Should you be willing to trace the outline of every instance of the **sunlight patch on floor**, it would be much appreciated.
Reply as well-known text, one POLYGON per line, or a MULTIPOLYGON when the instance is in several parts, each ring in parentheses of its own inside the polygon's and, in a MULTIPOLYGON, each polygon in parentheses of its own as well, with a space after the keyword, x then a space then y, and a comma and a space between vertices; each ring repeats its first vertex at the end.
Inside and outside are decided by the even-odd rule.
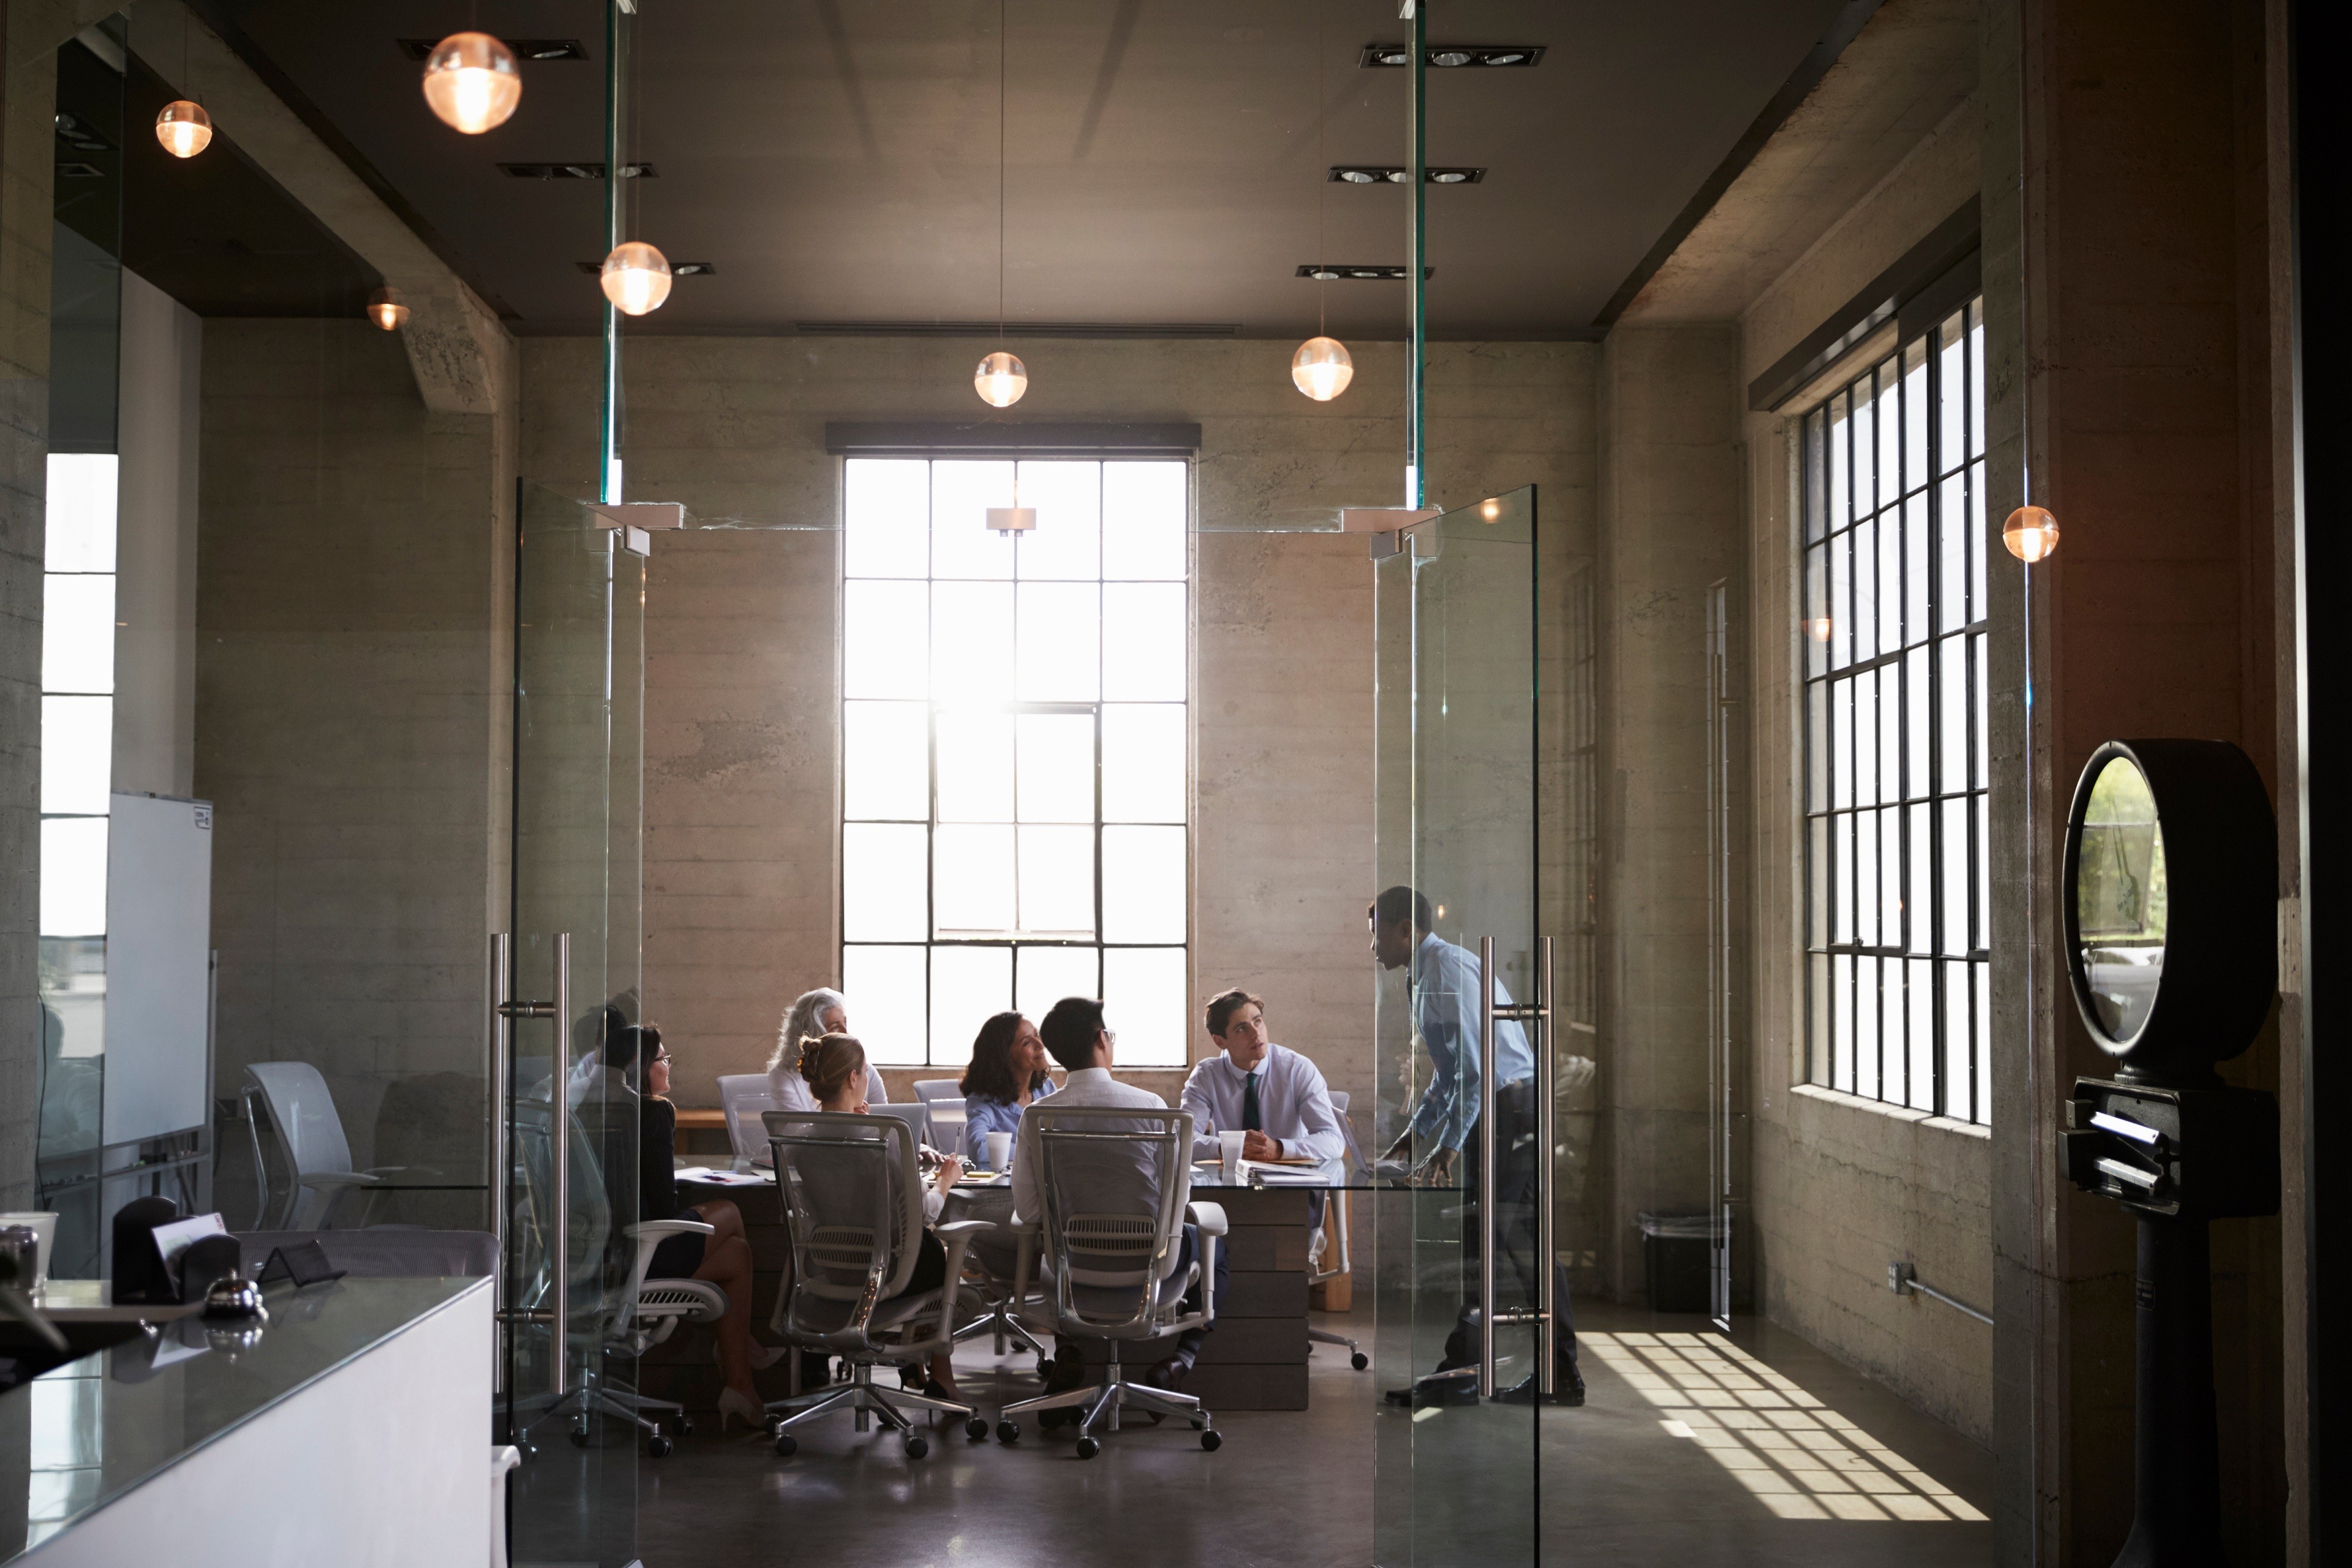
POLYGON ((1721 1337, 1690 1332, 1580 1332, 1579 1349, 1596 1357, 1660 1411, 1664 1431, 1696 1444, 1778 1516, 1790 1519, 1946 1521, 1983 1521, 1985 1515, 1781 1374, 1721 1337))

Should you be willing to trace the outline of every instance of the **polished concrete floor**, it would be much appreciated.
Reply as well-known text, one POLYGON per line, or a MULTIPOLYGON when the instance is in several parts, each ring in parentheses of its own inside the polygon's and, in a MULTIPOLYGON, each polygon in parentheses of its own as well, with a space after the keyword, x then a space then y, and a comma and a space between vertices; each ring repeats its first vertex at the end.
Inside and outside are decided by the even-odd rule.
MULTIPOLYGON (((1579 1303, 1590 1398, 1584 1408, 1543 1413, 1540 1468, 1528 1456, 1524 1412, 1431 1410, 1415 1416, 1378 1404, 1391 1374, 1350 1372, 1342 1351, 1317 1348, 1307 1413, 1237 1413, 1219 1419, 1224 1447, 1205 1454, 1187 1427, 1134 1427, 1109 1439, 1096 1460, 1078 1462, 1069 1435, 1030 1432, 1011 1449, 940 1428, 927 1459, 908 1460, 894 1436, 856 1433, 845 1418, 812 1424, 793 1458, 779 1461, 763 1440, 700 1431, 667 1459, 639 1465, 638 1546, 647 1568, 804 1563, 840 1568, 1119 1563, 1313 1568, 1459 1564, 1495 1568, 1529 1560, 1528 1520, 1540 1514, 1544 1564, 1798 1565, 1973 1565, 1990 1563, 1991 1457, 1782 1330, 1746 1321, 1727 1343, 1697 1322, 1579 1303), (1375 1433, 1391 1468, 1375 1479, 1375 1433), (1383 1541, 1374 1547, 1375 1489, 1383 1541)), ((998 1364, 983 1347, 958 1358, 963 1385, 986 1406, 1032 1392, 1034 1369, 1018 1355, 998 1364)), ((559 1441, 533 1462, 565 1468, 572 1451, 559 1441)), ((1368 1311, 1354 1331, 1370 1344, 1368 1311)))

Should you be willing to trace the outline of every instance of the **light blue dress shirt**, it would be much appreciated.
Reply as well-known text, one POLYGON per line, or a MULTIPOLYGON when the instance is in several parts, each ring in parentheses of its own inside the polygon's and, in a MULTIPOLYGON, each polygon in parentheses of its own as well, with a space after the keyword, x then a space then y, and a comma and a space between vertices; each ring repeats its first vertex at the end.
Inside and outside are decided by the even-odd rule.
MULTIPOLYGON (((1261 1130, 1282 1143, 1285 1155, 1334 1160, 1345 1154, 1345 1139, 1322 1074, 1309 1058, 1277 1044, 1270 1044, 1257 1068, 1261 1130)), ((1209 1158, 1221 1152, 1217 1132, 1243 1130, 1247 1078, 1223 1050, 1194 1066, 1182 1092, 1181 1106, 1193 1114, 1195 1124, 1194 1158, 1209 1158)))
MULTIPOLYGON (((1476 1121, 1481 1097, 1479 967, 1477 954, 1430 933, 1423 937, 1411 964, 1415 1021, 1432 1059, 1433 1074, 1412 1121, 1415 1132, 1454 1151, 1463 1148, 1476 1121)), ((1533 1077, 1533 1058, 1523 1029, 1517 1021, 1496 1020, 1498 1088, 1533 1077)), ((1508 1005, 1513 1001, 1498 977, 1494 987, 1496 1005, 1508 1005)))
MULTIPOLYGON (((1018 1104, 972 1093, 965 1097, 966 1120, 963 1152, 968 1163, 976 1168, 985 1168, 987 1153, 986 1134, 994 1131, 1016 1133, 1024 1107, 1018 1104)), ((1055 1092, 1051 1079, 1033 1096, 1034 1104, 1055 1092)))

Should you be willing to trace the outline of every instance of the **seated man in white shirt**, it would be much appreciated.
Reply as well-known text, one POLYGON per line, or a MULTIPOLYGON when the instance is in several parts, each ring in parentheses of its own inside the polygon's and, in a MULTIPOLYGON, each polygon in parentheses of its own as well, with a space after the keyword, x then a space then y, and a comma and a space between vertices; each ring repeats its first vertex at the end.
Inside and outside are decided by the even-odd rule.
POLYGON ((1243 1157, 1250 1160, 1337 1159, 1345 1155, 1345 1138, 1321 1071, 1305 1056, 1270 1041, 1261 998, 1235 987, 1207 1003, 1204 1024, 1221 1053, 1195 1066, 1182 1092, 1181 1105, 1195 1116, 1195 1159, 1213 1158, 1220 1152, 1219 1131, 1244 1131, 1243 1157))
MULTIPOLYGON (((1074 997, 1058 1001, 1042 1021, 1038 1030, 1046 1050, 1068 1073, 1062 1089, 1024 1110, 1015 1135, 1011 1177, 1016 1222, 1038 1220, 1044 1214, 1044 1194, 1039 1183, 1039 1122, 1035 1110, 1095 1106, 1166 1109, 1164 1100, 1150 1091, 1118 1082, 1110 1073, 1116 1034, 1107 1026, 1100 1001, 1074 997)), ((1147 1373, 1147 1381, 1163 1388, 1181 1390, 1206 1331, 1196 1328, 1178 1336, 1175 1352, 1147 1373)), ((1067 1340, 1060 1341, 1045 1385, 1048 1393, 1078 1385, 1086 1377, 1078 1346, 1067 1340)), ((1217 1248, 1213 1283, 1213 1300, 1223 1307, 1228 1275, 1227 1250, 1217 1248)), ((1190 1267, 1200 1245, 1195 1227, 1187 1224, 1177 1265, 1180 1271, 1190 1267)))

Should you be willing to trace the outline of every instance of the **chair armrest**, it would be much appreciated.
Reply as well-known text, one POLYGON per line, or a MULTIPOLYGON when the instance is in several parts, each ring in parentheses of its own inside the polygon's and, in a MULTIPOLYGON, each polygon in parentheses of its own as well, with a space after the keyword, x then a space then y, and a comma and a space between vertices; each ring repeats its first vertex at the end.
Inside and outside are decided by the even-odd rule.
POLYGON ((996 1222, 968 1218, 950 1222, 933 1226, 933 1234, 943 1239, 978 1231, 992 1231, 998 1228, 996 1222))
POLYGON ((348 1187, 375 1185, 382 1184, 383 1176, 378 1173, 345 1172, 316 1172, 297 1174, 298 1184, 319 1187, 348 1187))
POLYGON ((1229 1224, 1223 1207, 1216 1203, 1202 1201, 1190 1204, 1187 1210, 1188 1217, 1202 1234, 1222 1237, 1228 1233, 1229 1224))
POLYGON ((709 1235, 715 1233, 715 1226, 708 1223, 678 1219, 641 1222, 625 1227, 625 1233, 633 1238, 650 1237, 661 1238, 682 1234, 709 1235))

